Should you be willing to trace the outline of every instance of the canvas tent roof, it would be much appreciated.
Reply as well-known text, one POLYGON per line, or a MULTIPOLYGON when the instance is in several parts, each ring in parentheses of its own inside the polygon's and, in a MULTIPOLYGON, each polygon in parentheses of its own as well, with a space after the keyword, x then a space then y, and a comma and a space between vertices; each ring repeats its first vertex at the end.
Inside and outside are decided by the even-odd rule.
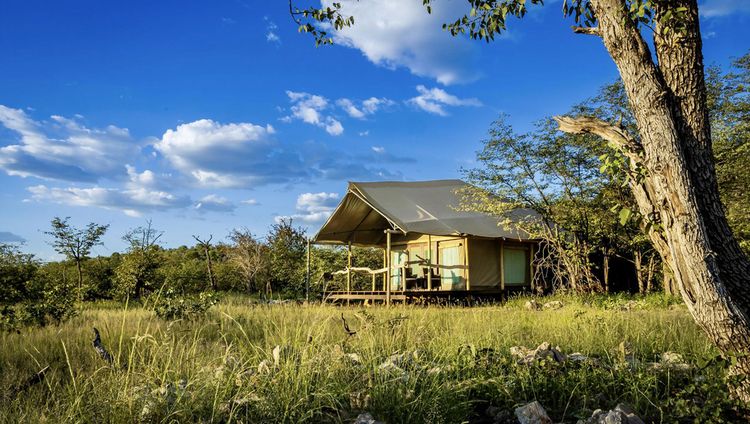
MULTIPOLYGON (((350 182, 347 193, 333 213, 314 238, 315 243, 344 244, 350 242, 356 245, 382 245, 384 241, 384 229, 398 230, 404 234, 412 233, 436 235, 467 235, 490 238, 504 238, 520 240, 528 240, 528 235, 517 228, 505 228, 499 225, 499 218, 481 213, 456 210, 461 202, 458 191, 469 185, 461 180, 437 180, 418 182, 350 182)), ((511 212, 511 221, 537 216, 533 211, 526 209, 519 209, 511 212)))

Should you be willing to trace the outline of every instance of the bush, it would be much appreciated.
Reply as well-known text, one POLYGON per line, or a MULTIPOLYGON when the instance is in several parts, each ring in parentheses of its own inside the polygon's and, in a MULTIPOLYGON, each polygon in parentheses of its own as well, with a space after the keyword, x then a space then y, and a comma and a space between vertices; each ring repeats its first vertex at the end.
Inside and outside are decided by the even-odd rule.
POLYGON ((16 330, 20 327, 29 325, 44 326, 52 323, 59 324, 76 315, 76 297, 75 282, 66 280, 59 271, 63 265, 54 263, 43 266, 35 274, 32 280, 28 282, 27 287, 28 296, 24 299, 13 304, 3 305, 0 311, 0 328, 7 331, 16 330))
POLYGON ((180 295, 171 288, 157 295, 153 305, 153 309, 157 316, 165 320, 194 319, 204 316, 208 310, 219 301, 217 294, 210 292, 203 292, 197 295, 180 295))

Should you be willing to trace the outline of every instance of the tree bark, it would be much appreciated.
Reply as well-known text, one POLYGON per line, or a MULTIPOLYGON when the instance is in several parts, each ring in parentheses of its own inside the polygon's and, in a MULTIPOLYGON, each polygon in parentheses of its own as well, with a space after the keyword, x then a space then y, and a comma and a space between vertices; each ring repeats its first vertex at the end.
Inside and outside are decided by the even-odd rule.
POLYGON ((75 260, 76 264, 78 281, 78 296, 80 301, 84 300, 83 299, 82 284, 83 283, 82 270, 81 260, 75 260))
POLYGON ((645 284, 643 276, 642 261, 642 253, 637 249, 634 253, 634 267, 635 267, 638 286, 638 290, 639 294, 645 294, 645 284))
MULTIPOLYGON (((649 234, 657 250, 672 272, 677 287, 694 319, 724 353, 739 356, 730 373, 750 376, 750 356, 743 355, 750 350, 749 294, 746 289, 750 283, 750 263, 741 251, 728 228, 719 197, 711 150, 697 10, 696 0, 674 0, 673 4, 686 7, 688 16, 682 40, 663 38, 657 42, 657 55, 661 66, 656 65, 640 31, 630 19, 623 0, 590 0, 599 23, 599 33, 622 78, 641 139, 637 142, 620 128, 589 122, 561 122, 560 129, 595 133, 624 150, 625 154, 646 170, 642 178, 633 178, 631 183, 640 214, 656 224, 649 234)), ((750 401, 750 384, 745 380, 733 389, 736 396, 745 401, 750 401)))
POLYGON ((206 257, 207 265, 207 269, 210 285, 213 290, 216 290, 217 286, 216 288, 215 278, 213 274, 212 263, 209 247, 207 244, 205 247, 204 245, 204 252, 206 257))

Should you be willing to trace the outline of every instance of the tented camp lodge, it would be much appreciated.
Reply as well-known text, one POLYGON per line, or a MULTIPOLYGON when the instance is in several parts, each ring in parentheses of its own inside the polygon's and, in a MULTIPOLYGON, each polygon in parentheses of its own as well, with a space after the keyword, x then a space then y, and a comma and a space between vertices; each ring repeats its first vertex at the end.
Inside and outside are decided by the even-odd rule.
MULTIPOLYGON (((508 290, 530 288, 532 282, 533 264, 536 242, 520 229, 501 225, 499 218, 484 214, 460 210, 461 190, 468 185, 460 180, 438 180, 418 182, 389 182, 349 183, 347 194, 314 238, 312 243, 345 245, 349 247, 349 261, 346 269, 336 272, 347 276, 346 289, 325 293, 326 301, 356 300, 404 301, 421 297, 499 296, 508 290), (377 270, 353 267, 351 260, 351 245, 383 248, 384 252, 384 267, 377 270), (351 291, 352 272, 364 272, 372 275, 372 287, 366 291, 351 291)), ((511 213, 511 223, 532 216, 534 212, 519 209, 511 213)))

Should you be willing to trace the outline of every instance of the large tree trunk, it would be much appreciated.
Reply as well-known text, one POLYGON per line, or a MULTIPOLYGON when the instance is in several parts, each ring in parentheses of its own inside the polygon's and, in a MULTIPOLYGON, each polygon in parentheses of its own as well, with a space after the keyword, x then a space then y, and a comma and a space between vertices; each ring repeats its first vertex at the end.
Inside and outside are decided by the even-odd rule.
MULTIPOLYGON (((667 7, 683 6, 687 8, 686 30, 677 36, 673 31, 663 38, 658 24, 656 30, 657 67, 639 30, 629 18, 623 0, 590 0, 600 25, 597 31, 619 70, 637 123, 640 140, 628 136, 622 128, 608 126, 597 120, 560 119, 561 130, 572 132, 591 132, 599 135, 620 148, 631 160, 644 168, 644 177, 632 179, 631 185, 641 214, 654 223, 650 235, 655 247, 671 270, 677 286, 691 314, 716 345, 725 353, 739 355, 731 373, 750 375, 750 358, 743 355, 750 350, 750 294, 747 290, 750 279, 750 262, 740 249, 728 226, 719 196, 711 150, 711 138, 707 108, 696 0, 675 0, 656 10, 656 22, 667 7)), ((750 402, 750 386, 746 380, 733 390, 742 399, 750 402)))

